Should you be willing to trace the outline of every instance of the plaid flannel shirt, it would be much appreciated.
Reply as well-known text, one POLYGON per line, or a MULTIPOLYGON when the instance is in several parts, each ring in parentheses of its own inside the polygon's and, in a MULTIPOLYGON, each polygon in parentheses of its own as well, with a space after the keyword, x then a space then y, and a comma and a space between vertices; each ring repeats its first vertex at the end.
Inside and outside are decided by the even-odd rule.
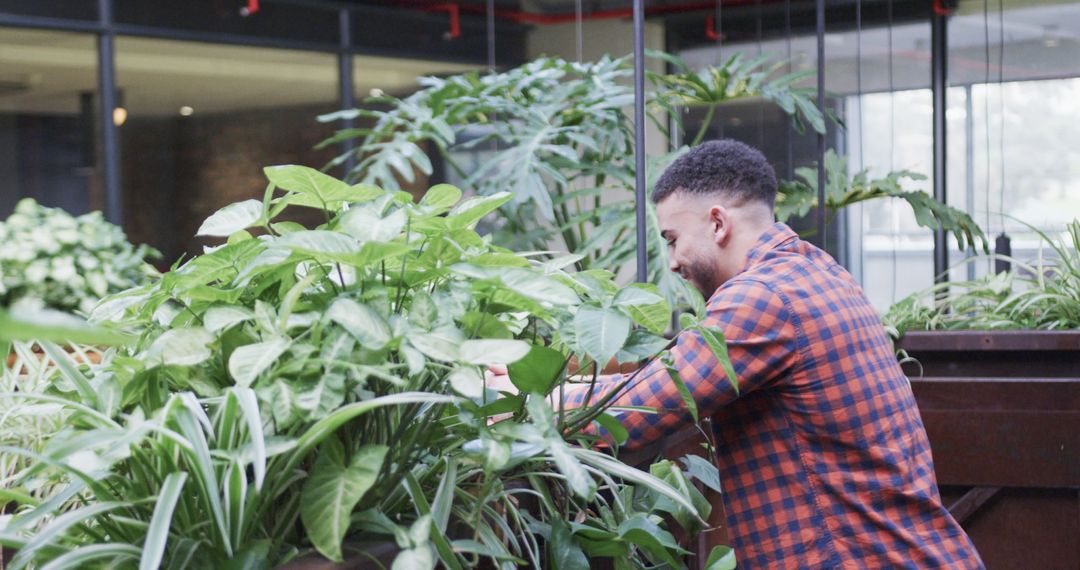
MULTIPOLYGON (((826 253, 799 238, 788 226, 778 222, 762 235, 750 253, 742 272, 718 289, 709 301, 703 325, 722 328, 740 389, 737 394, 699 333, 681 332, 672 351, 675 366, 696 401, 702 417, 713 416, 720 475, 729 532, 741 568, 982 568, 982 561, 970 540, 940 501, 929 444, 908 380, 901 370, 879 318, 853 277, 826 253)), ((656 408, 660 413, 623 412, 620 418, 631 436, 625 445, 631 448, 657 440, 693 422, 663 364, 657 361, 647 366, 613 403, 656 408)), ((587 390, 577 386, 566 394, 567 406, 580 406, 587 390)), ((615 375, 593 392, 593 400, 622 378, 615 375)))

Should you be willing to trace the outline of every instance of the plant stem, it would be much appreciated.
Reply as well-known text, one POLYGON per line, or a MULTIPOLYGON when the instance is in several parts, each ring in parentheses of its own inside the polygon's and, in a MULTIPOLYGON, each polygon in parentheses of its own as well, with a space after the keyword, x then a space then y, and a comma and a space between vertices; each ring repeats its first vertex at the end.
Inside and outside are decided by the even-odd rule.
POLYGON ((714 117, 717 105, 715 104, 710 104, 707 112, 702 124, 697 133, 690 146, 696 146, 701 143, 709 128, 714 117))

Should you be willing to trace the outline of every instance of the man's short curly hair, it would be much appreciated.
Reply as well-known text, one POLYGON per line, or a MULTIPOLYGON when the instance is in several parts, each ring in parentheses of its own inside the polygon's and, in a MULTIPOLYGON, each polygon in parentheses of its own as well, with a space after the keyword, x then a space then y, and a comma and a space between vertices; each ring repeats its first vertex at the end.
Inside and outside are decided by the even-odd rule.
POLYGON ((660 177, 653 190, 652 202, 659 203, 674 193, 681 192, 696 195, 706 195, 715 194, 731 198, 739 202, 756 201, 767 204, 771 209, 774 205, 777 189, 777 183, 774 171, 761 152, 743 143, 729 139, 705 142, 693 148, 673 162, 660 177))

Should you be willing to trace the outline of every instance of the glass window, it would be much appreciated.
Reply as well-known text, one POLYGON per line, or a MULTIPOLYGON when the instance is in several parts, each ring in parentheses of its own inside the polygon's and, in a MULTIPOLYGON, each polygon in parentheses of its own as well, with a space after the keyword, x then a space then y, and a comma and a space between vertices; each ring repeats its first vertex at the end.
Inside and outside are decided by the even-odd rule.
POLYGON ((0 13, 5 13, 26 16, 73 19, 82 20, 96 20, 98 16, 98 2, 94 1, 52 0, 0 0, 0 13))
MULTIPOLYGON (((983 1, 962 1, 949 23, 949 104, 950 108, 948 169, 965 174, 960 181, 950 174, 949 203, 969 211, 992 239, 1005 232, 1011 239, 1012 255, 1029 261, 1037 257, 1040 239, 1025 223, 1050 232, 1062 231, 1064 224, 1080 216, 1080 151, 1074 143, 1080 132, 1080 4, 1033 2, 999 11, 997 4, 984 5, 983 1)), ((992 260, 955 266, 950 275, 953 280, 973 279, 994 270, 992 260)), ((955 264, 967 254, 954 248, 949 257, 955 264)))
POLYGON ((75 215, 103 208, 103 193, 99 176, 96 120, 97 100, 97 59, 94 35, 6 28, 0 28, 0 218, 7 218, 19 198, 31 197, 48 206, 61 207, 75 215))
POLYGON ((223 205, 249 198, 261 198, 267 183, 261 169, 268 165, 299 164, 320 168, 334 156, 336 149, 312 150, 315 145, 333 133, 333 126, 316 122, 316 116, 336 110, 338 85, 336 57, 325 53, 207 44, 120 36, 116 41, 117 82, 120 102, 127 114, 120 131, 125 226, 132 240, 154 244, 170 261, 183 253, 199 253, 205 241, 192 238, 203 220, 223 205))

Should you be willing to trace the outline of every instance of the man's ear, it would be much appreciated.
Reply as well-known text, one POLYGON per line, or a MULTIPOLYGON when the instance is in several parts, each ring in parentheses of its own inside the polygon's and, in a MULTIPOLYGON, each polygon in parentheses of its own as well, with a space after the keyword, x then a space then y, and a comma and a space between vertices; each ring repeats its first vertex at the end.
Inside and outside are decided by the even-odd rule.
POLYGON ((710 226, 713 232, 713 239, 716 244, 722 246, 730 235, 732 218, 731 213, 728 209, 720 205, 712 205, 709 211, 709 218, 710 226))

